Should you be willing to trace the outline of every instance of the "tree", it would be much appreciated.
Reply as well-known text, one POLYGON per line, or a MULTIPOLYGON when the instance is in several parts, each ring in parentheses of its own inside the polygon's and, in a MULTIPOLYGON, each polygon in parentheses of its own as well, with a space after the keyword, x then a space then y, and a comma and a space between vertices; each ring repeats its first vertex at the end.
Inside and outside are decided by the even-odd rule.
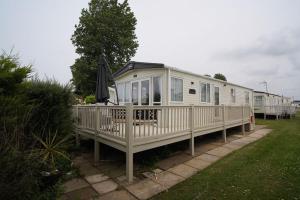
POLYGON ((80 56, 71 67, 73 78, 72 80, 75 86, 77 93, 87 95, 95 92, 97 72, 97 64, 101 53, 104 53, 107 61, 113 72, 114 72, 130 60, 131 57, 135 55, 138 44, 135 33, 136 19, 128 4, 127 0, 119 4, 117 0, 91 0, 87 9, 82 9, 81 16, 79 19, 79 24, 75 26, 75 30, 71 38, 72 42, 76 48, 76 51, 80 56))
POLYGON ((224 77, 226 76, 220 73, 218 73, 214 75, 214 78, 217 79, 225 81, 227 81, 226 77, 224 77))

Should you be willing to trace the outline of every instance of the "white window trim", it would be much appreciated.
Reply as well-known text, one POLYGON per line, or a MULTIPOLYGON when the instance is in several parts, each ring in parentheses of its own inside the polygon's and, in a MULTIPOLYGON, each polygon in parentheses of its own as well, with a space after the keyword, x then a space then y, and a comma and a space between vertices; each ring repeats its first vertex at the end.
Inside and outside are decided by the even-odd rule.
POLYGON ((236 89, 235 88, 231 88, 230 91, 231 103, 236 103, 236 89), (233 90, 233 96, 231 92, 231 91, 233 90), (234 98, 234 102, 233 100, 234 98))
POLYGON ((179 77, 174 76, 170 76, 170 91, 169 89, 170 95, 170 101, 171 103, 175 103, 176 105, 176 103, 180 104, 184 102, 184 87, 183 89, 184 85, 184 79, 179 77), (172 87, 172 78, 178 79, 182 80, 182 101, 172 101, 172 91, 171 93, 172 87))
POLYGON ((200 103, 205 104, 211 104, 212 102, 211 94, 213 85, 211 83, 205 82, 201 82, 200 80, 199 85, 199 92, 200 90, 199 95, 200 99, 200 103), (206 97, 205 101, 202 101, 202 91, 201 84, 204 84, 206 88, 206 97), (210 85, 209 96, 208 94, 207 85, 209 84, 210 85), (208 96, 209 98, 210 101, 208 101, 208 96))

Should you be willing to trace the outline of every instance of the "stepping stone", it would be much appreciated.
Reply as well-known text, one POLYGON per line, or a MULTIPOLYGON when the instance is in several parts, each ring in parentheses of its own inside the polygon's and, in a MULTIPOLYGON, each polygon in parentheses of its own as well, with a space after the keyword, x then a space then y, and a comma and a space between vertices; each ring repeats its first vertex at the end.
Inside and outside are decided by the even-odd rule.
POLYGON ((101 195, 112 191, 117 189, 118 188, 118 184, 111 180, 108 180, 98 183, 92 185, 93 188, 101 195))
POLYGON ((169 169, 168 171, 169 171, 173 173, 182 177, 187 178, 197 173, 197 169, 194 168, 184 164, 179 164, 181 165, 178 165, 169 169))
POLYGON ((265 135, 269 134, 272 130, 273 129, 260 129, 260 130, 253 132, 257 134, 265 135))
POLYGON ((146 179, 137 183, 126 186, 126 189, 132 194, 139 199, 147 199, 159 193, 164 190, 163 189, 162 186, 155 182, 150 179, 146 179))
POLYGON ((253 133, 248 136, 251 137, 259 139, 265 136, 263 136, 263 135, 255 133, 253 133))
POLYGON ((199 170, 201 170, 209 166, 210 164, 209 162, 203 161, 204 160, 193 158, 195 159, 192 159, 184 163, 185 164, 189 166, 193 167, 199 170))
POLYGON ((242 139, 245 140, 248 141, 246 140, 253 142, 257 140, 257 138, 254 138, 252 137, 247 136, 242 139))
POLYGON ((240 140, 236 140, 229 143, 230 144, 231 144, 242 147, 248 144, 249 142, 242 141, 239 139, 240 140))
MULTIPOLYGON (((195 145, 195 154, 198 155, 199 155, 215 148, 219 146, 217 146, 212 144, 208 144, 202 143, 198 145, 195 145)), ((188 153, 191 151, 185 151, 188 153)))
POLYGON ((116 190, 118 191, 114 191, 106 194, 98 198, 100 200, 138 200, 128 192, 124 190, 116 190))
POLYGON ((80 173, 86 176, 89 176, 102 173, 99 171, 101 170, 99 170, 95 167, 90 164, 90 163, 86 163, 84 164, 80 164, 82 165, 78 166, 80 170, 80 173))
POLYGON ((67 193, 66 196, 71 200, 75 199, 82 200, 86 200, 93 199, 99 195, 90 187, 85 187, 87 188, 84 188, 74 191, 67 193))
POLYGON ((237 145, 236 145, 232 143, 228 143, 228 144, 223 145, 223 147, 228 148, 234 150, 240 149, 242 147, 237 145))
POLYGON ((220 157, 213 155, 207 154, 203 154, 199 156, 194 159, 199 159, 205 161, 209 163, 212 163, 220 159, 220 157))
POLYGON ((133 176, 133 182, 132 183, 128 183, 127 180, 127 179, 126 175, 123 175, 116 178, 118 184, 122 185, 123 186, 127 186, 127 185, 135 183, 139 181, 139 179, 137 177, 133 176))
POLYGON ((84 179, 79 178, 75 178, 75 179, 70 180, 64 183, 63 186, 65 190, 64 191, 65 193, 80 189, 86 187, 90 186, 89 185, 84 179))
POLYGON ((85 178, 88 183, 92 184, 104 181, 108 179, 109 179, 109 177, 102 174, 95 174, 97 175, 86 176, 85 178))
POLYGON ((223 157, 228 154, 232 152, 234 150, 222 147, 217 147, 219 148, 216 148, 212 150, 207 152, 207 154, 214 155, 219 157, 223 157))
POLYGON ((159 174, 158 173, 156 177, 152 177, 151 179, 156 182, 163 186, 163 188, 167 189, 180 182, 184 180, 185 179, 180 176, 176 175, 167 171, 165 171, 163 172, 159 174))

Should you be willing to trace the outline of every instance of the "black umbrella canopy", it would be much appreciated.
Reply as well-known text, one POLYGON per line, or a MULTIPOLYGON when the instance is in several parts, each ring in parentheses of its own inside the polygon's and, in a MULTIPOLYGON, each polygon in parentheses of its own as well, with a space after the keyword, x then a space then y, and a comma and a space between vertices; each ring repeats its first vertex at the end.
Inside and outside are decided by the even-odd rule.
POLYGON ((108 86, 113 82, 112 74, 104 55, 102 54, 100 57, 98 67, 97 77, 96 88, 96 102, 98 102, 107 104, 109 100, 110 96, 109 94, 109 90, 108 86))

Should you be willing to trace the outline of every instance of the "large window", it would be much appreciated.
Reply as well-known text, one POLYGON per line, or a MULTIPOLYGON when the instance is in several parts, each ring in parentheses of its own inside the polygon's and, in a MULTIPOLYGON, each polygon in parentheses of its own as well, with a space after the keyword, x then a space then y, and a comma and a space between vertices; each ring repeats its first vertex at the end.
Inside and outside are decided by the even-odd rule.
POLYGON ((153 77, 153 88, 152 86, 153 90, 153 105, 160 105, 161 103, 161 81, 160 77, 153 77))
POLYGON ((255 96, 255 106, 263 106, 263 96, 255 96))
POLYGON ((124 91, 125 84, 123 83, 121 83, 117 85, 118 97, 120 102, 124 102, 125 90, 124 91))
POLYGON ((172 77, 171 80, 171 101, 178 102, 182 102, 183 100, 183 80, 181 79, 172 77))
POLYGON ((250 93, 247 91, 245 91, 245 104, 249 104, 250 102, 250 93))
POLYGON ((230 92, 231 98, 231 102, 234 103, 236 102, 236 90, 233 88, 231 88, 230 92))
POLYGON ((210 101, 210 84, 206 83, 200 83, 200 85, 201 93, 200 91, 201 97, 201 102, 205 102, 209 103, 210 101))
POLYGON ((117 84, 118 96, 120 102, 126 102, 126 103, 130 102, 131 91, 129 90, 131 90, 131 86, 130 82, 125 82, 127 83, 121 83, 117 84))

